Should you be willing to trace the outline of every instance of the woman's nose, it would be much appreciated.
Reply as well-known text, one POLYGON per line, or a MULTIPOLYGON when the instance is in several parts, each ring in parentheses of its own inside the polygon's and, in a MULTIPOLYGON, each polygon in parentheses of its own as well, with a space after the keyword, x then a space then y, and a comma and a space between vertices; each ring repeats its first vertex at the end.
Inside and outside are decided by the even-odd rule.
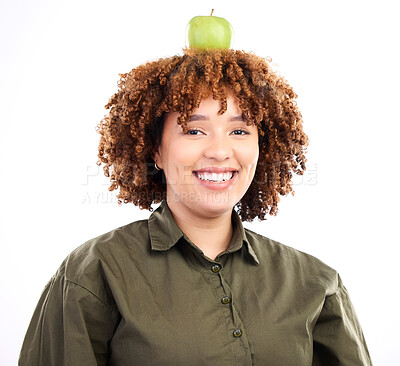
POLYGON ((209 139, 207 146, 205 148, 204 154, 206 158, 222 161, 228 158, 231 158, 233 154, 233 145, 234 141, 227 136, 222 136, 219 134, 213 138, 209 139))

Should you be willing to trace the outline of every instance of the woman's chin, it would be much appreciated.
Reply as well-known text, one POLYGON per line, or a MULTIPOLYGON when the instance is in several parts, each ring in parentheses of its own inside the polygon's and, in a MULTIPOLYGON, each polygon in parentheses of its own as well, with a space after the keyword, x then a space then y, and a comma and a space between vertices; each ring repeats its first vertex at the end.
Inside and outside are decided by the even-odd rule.
POLYGON ((222 214, 232 210, 236 202, 234 198, 228 191, 224 194, 219 193, 217 194, 212 194, 202 195, 196 203, 195 207, 200 211, 207 212, 210 216, 214 214, 215 215, 222 214))
POLYGON ((232 192, 227 191, 223 192, 218 192, 215 191, 211 192, 174 192, 174 194, 169 195, 167 200, 171 206, 179 207, 183 208, 185 205, 191 212, 196 212, 199 217, 203 216, 214 217, 223 214, 232 210, 235 205, 240 199, 232 192))

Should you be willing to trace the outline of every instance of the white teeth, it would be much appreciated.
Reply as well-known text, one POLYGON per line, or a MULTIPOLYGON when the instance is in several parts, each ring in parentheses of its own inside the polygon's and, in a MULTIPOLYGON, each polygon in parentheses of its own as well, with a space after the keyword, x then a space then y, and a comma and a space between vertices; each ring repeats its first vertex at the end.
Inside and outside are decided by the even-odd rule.
POLYGON ((215 173, 201 172, 195 172, 196 175, 201 179, 205 181, 210 181, 220 183, 229 180, 233 177, 233 172, 229 172, 220 174, 215 173))

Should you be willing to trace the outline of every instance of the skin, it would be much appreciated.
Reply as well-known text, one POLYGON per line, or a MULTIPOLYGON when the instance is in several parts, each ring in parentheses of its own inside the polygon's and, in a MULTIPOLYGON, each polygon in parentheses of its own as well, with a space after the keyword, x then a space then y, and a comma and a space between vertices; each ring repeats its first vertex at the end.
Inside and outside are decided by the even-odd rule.
POLYGON ((219 116, 220 102, 209 98, 203 99, 198 108, 194 110, 191 119, 188 123, 188 134, 184 133, 181 126, 177 124, 178 112, 172 112, 167 114, 160 146, 153 157, 159 168, 163 169, 166 177, 167 203, 177 224, 193 243, 201 249, 207 257, 213 260, 228 247, 232 235, 233 229, 231 218, 233 207, 244 196, 254 177, 259 154, 258 137, 258 131, 255 125, 247 126, 243 118, 236 97, 230 95, 227 99, 227 111, 219 116), (192 172, 205 167, 228 167, 239 170, 235 183, 222 191, 214 191, 200 184, 192 172), (195 129, 200 132, 191 132, 195 129))

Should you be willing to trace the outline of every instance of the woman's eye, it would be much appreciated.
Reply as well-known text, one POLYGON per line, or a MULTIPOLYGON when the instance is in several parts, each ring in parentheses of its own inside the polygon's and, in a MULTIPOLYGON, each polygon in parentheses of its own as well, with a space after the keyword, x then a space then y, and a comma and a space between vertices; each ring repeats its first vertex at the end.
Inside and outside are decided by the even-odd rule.
POLYGON ((250 133, 242 129, 238 129, 234 131, 234 134, 237 135, 243 135, 248 134, 250 133), (235 132, 239 132, 240 133, 235 133, 235 132))
POLYGON ((201 132, 200 130, 192 129, 190 130, 188 130, 187 133, 188 135, 192 135, 194 136, 198 135, 197 132, 201 132))

